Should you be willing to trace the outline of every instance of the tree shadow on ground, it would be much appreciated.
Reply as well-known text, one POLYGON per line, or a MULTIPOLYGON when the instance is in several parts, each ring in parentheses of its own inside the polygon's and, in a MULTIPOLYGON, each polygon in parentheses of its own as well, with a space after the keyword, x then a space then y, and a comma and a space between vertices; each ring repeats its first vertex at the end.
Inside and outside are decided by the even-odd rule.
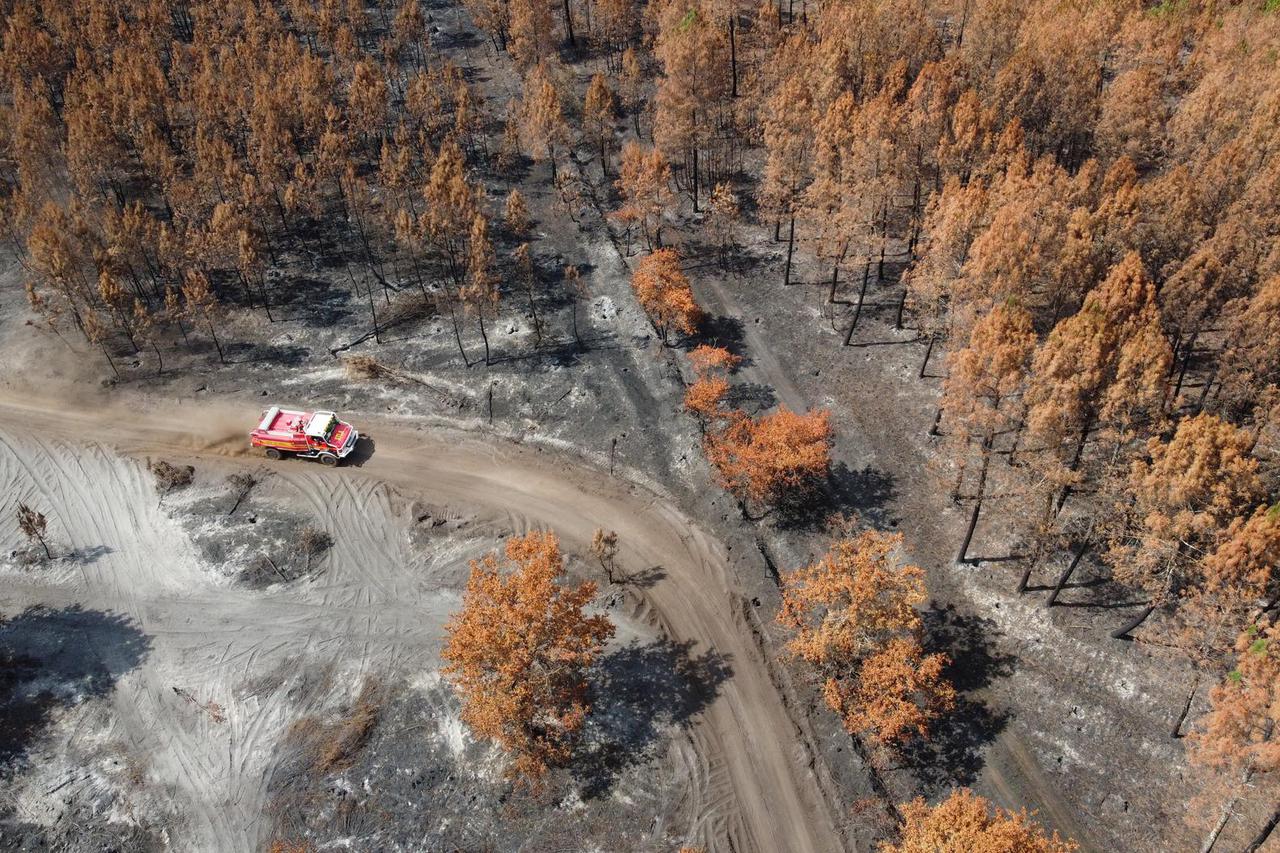
POLYGON ((893 526, 896 519, 892 518, 889 507, 897 495, 894 475, 867 465, 860 469, 853 469, 843 462, 837 462, 831 466, 828 482, 829 501, 832 511, 844 514, 856 514, 866 518, 877 527, 883 528, 893 526))
POLYGON ((85 566, 93 564, 103 557, 114 553, 113 548, 103 545, 76 548, 68 552, 63 558, 66 562, 85 566))
POLYGON ((645 589, 653 587, 667 576, 666 570, 661 566, 656 565, 631 573, 620 579, 620 583, 640 589, 645 589))
POLYGON ((311 354, 309 349, 298 345, 280 346, 282 345, 239 342, 224 344, 224 351, 229 362, 244 364, 256 364, 264 366, 277 366, 288 367, 301 365, 311 354))
POLYGON ((681 348, 687 351, 704 344, 715 347, 722 347, 741 359, 740 368, 749 366, 753 363, 745 346, 745 327, 742 318, 727 316, 708 316, 702 320, 697 334, 682 341, 681 348))
POLYGON ((733 674, 728 659, 712 650, 694 655, 691 643, 660 639, 645 643, 634 641, 602 658, 593 675, 593 709, 586 726, 578 760, 574 761, 573 776, 583 786, 582 797, 588 800, 606 795, 623 771, 649 759, 661 743, 665 728, 685 726, 714 700, 723 682, 733 674))
POLYGON ((856 516, 864 519, 872 526, 880 529, 895 528, 898 522, 889 509, 896 496, 895 480, 892 474, 867 466, 860 470, 853 469, 843 462, 836 462, 831 466, 826 483, 821 487, 799 495, 796 499, 777 506, 777 525, 785 529, 808 530, 823 530, 834 516, 856 516))
POLYGON ((286 284, 282 283, 272 293, 273 309, 281 321, 301 321, 304 326, 310 328, 323 328, 337 326, 355 313, 354 298, 348 288, 339 286, 329 279, 312 276, 298 275, 290 278, 286 284))
POLYGON ((0 625, 0 754, 1 778, 21 765, 47 726, 54 712, 109 693, 121 676, 138 666, 150 652, 151 640, 127 616, 73 606, 59 609, 33 606, 0 625))
MULTIPOLYGON (((521 365, 531 371, 548 368, 561 369, 575 366, 591 352, 621 349, 616 337, 612 332, 583 334, 580 341, 572 338, 546 341, 542 346, 522 351, 508 352, 499 352, 496 347, 487 367, 504 365, 515 366, 521 365)), ((472 364, 484 364, 483 360, 472 364)))
POLYGON ((915 742, 904 752, 904 756, 931 795, 951 787, 973 784, 984 764, 982 752, 1007 725, 1007 714, 990 708, 979 699, 966 695, 986 688, 994 679, 1012 675, 1014 658, 997 650, 992 640, 999 632, 991 620, 958 612, 952 605, 943 608, 934 607, 923 615, 927 649, 946 653, 951 660, 944 673, 960 695, 953 710, 934 722, 929 739, 915 742))
POLYGON ((752 414, 758 414, 773 408, 777 403, 776 393, 773 388, 765 384, 748 382, 733 383, 725 396, 725 404, 732 409, 740 409, 752 414))

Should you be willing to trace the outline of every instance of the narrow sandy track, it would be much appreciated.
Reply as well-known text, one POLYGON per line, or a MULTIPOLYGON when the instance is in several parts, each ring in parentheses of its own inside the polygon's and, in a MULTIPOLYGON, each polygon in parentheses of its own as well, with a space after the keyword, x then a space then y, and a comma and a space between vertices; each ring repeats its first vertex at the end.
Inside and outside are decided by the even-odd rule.
MULTIPOLYGON (((662 567, 662 579, 643 592, 651 609, 674 639, 693 642, 695 652, 713 650, 724 658, 733 673, 698 721, 694 734, 714 764, 701 822, 715 849, 827 853, 847 847, 809 766, 808 750, 798 737, 745 618, 721 546, 654 492, 600 474, 549 452, 449 434, 418 432, 388 424, 361 422, 375 437, 375 451, 359 466, 331 470, 299 461, 277 463, 288 479, 306 478, 310 499, 327 502, 334 514, 359 522, 372 483, 388 483, 426 500, 506 515, 514 527, 553 527, 571 548, 584 550, 596 526, 616 530, 623 545, 624 566, 629 572, 662 567)), ((264 461, 245 452, 244 425, 255 413, 220 405, 183 406, 145 415, 121 405, 49 403, 33 398, 0 398, 0 429, 110 447, 129 455, 216 456, 222 465, 258 466, 264 461)), ((370 599, 333 603, 335 613, 383 599, 386 590, 370 599)))

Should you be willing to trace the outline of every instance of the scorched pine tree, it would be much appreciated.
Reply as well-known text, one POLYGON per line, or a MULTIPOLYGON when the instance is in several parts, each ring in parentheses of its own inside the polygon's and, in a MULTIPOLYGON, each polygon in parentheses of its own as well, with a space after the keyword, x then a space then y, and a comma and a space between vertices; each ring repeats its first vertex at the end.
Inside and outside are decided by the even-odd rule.
POLYGON ((447 641, 442 657, 446 663, 443 672, 463 700, 462 718, 477 736, 496 742, 515 757, 510 774, 534 784, 553 766, 566 764, 589 712, 586 673, 614 632, 613 624, 604 616, 588 616, 583 611, 597 592, 592 581, 570 588, 557 583, 565 572, 556 534, 548 531, 536 531, 507 540, 503 560, 494 553, 472 563, 462 609, 446 624, 447 641))

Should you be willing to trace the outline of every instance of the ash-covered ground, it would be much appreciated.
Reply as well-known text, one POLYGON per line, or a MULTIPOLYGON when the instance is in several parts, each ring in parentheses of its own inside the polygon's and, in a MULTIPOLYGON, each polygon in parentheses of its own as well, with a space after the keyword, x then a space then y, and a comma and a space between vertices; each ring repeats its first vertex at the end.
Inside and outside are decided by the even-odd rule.
MULTIPOLYGON (((689 812, 699 751, 689 746, 691 721, 715 695, 729 671, 717 657, 665 639, 645 608, 625 587, 605 585, 600 604, 618 626, 618 636, 593 677, 598 705, 580 762, 535 797, 507 782, 501 755, 473 741, 458 718, 458 702, 437 673, 443 621, 458 606, 469 560, 501 544, 515 520, 425 503, 377 483, 319 479, 315 465, 267 471, 196 458, 193 483, 160 494, 144 459, 6 432, 0 435, 0 476, 9 493, 47 508, 52 561, 39 556, 12 531, 5 530, 1 566, 9 602, 1 632, 5 810, 0 835, 4 849, 115 850, 251 850, 283 838, 321 843, 349 837, 358 849, 518 848, 532 838, 591 839, 602 849, 663 849, 682 842, 699 818, 689 812), (366 723, 334 756, 317 758, 308 738, 338 730, 363 701, 366 723), (326 532, 324 547, 308 553, 297 540, 308 528, 326 532)), ((573 576, 586 577, 590 568, 573 558, 573 576)))
MULTIPOLYGON (((30 326, 16 297, 2 309, 9 388, 80 388, 87 378, 170 407, 218 405, 244 412, 243 429, 270 403, 333 408, 357 422, 376 416, 403 425, 458 428, 586 462, 599 477, 648 485, 724 543, 731 575, 722 605, 761 646, 773 687, 787 698, 796 744, 848 838, 864 842, 884 832, 880 810, 858 806, 873 797, 901 799, 966 783, 1007 808, 1027 808, 1089 849, 1184 850, 1199 836, 1182 809, 1191 794, 1181 742, 1168 736, 1185 702, 1189 672, 1155 647, 1108 639, 1128 601, 1086 563, 1053 611, 1040 608, 1041 590, 1017 597, 1004 516, 1022 508, 993 502, 977 532, 978 567, 955 563, 964 517, 945 497, 932 424, 941 364, 917 376, 925 348, 910 329, 895 329, 899 285, 875 283, 852 345, 842 345, 851 309, 825 306, 826 276, 797 254, 796 286, 782 286, 783 248, 763 226, 740 230, 745 262, 727 271, 685 231, 670 229, 709 319, 700 338, 743 355, 734 398, 744 409, 830 407, 838 438, 828 504, 811 518, 747 520, 711 480, 694 421, 683 413, 680 351, 662 346, 630 294, 628 248, 608 232, 609 181, 585 161, 580 170, 600 196, 566 216, 542 166, 479 175, 492 208, 516 185, 531 202, 545 341, 536 347, 524 296, 508 292, 490 335, 494 357, 486 365, 473 322, 461 331, 471 364, 465 367, 447 317, 437 315, 406 281, 380 299, 381 341, 372 338, 365 292, 351 289, 343 267, 287 248, 269 276, 277 320, 233 310, 225 327, 230 364, 220 365, 210 343, 166 353, 164 371, 143 353, 116 380, 88 348, 30 326), (827 513, 856 513, 864 523, 900 531, 929 576, 934 599, 928 617, 935 648, 949 653, 964 699, 933 747, 871 772, 800 674, 777 660, 776 572, 803 564, 823 549, 827 513), (580 267, 590 294, 575 307, 559 283, 564 263, 580 267), (372 379, 343 365, 350 356, 371 356, 386 370, 372 379)), ((316 481, 304 464, 225 467, 196 460, 196 482, 159 499, 142 460, 5 433, 7 494, 42 494, 51 504, 55 540, 75 557, 42 563, 4 527, 8 669, 4 844, 155 847, 307 839, 381 848, 667 849, 688 839, 722 840, 726 823, 709 805, 724 793, 722 760, 694 724, 727 663, 665 641, 639 589, 617 594, 609 610, 632 627, 610 659, 634 663, 633 681, 600 673, 601 719, 591 741, 608 784, 565 771, 535 797, 503 782, 496 757, 468 739, 434 673, 440 624, 457 602, 467 563, 524 520, 431 503, 432 482, 410 497, 365 479, 316 481), (309 772, 304 728, 327 731, 349 720, 366 684, 375 684, 380 707, 364 737, 325 772, 309 772), (183 766, 145 740, 154 726, 197 758, 183 766), (672 709, 651 710, 644 701, 654 689, 683 694, 672 709), (258 480, 233 513, 233 473, 258 480), (315 550, 300 545, 308 526, 332 539, 315 550)), ((439 46, 499 105, 518 84, 455 6, 432 9, 439 46)), ((1047 585, 1070 555, 1057 555, 1032 585, 1047 585)), ((366 452, 377 460, 377 428, 366 452)))

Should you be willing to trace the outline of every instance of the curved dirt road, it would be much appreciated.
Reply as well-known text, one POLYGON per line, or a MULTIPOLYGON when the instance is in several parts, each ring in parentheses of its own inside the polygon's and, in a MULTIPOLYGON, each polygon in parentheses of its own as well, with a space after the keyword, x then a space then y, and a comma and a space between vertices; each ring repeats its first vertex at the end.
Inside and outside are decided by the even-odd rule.
MULTIPOLYGON (((692 641, 698 651, 714 650, 726 659, 733 673, 697 721, 693 734, 706 761, 707 806, 701 829, 714 849, 827 853, 847 847, 810 767, 811 762, 743 616, 721 547, 658 495, 534 448, 470 439, 462 435, 421 432, 362 420, 359 426, 374 434, 375 450, 360 466, 329 470, 299 461, 280 463, 291 479, 304 476, 320 499, 334 502, 336 514, 360 514, 364 485, 382 481, 426 500, 505 514, 514 527, 553 527, 572 550, 584 551, 596 526, 616 530, 623 545, 622 561, 627 572, 662 566, 663 577, 641 593, 673 640, 692 641)), ((245 451, 244 407, 181 404, 164 412, 139 415, 136 408, 57 403, 0 397, 0 432, 30 431, 48 439, 106 445, 128 455, 216 456, 222 465, 259 466, 264 460, 245 451)))

